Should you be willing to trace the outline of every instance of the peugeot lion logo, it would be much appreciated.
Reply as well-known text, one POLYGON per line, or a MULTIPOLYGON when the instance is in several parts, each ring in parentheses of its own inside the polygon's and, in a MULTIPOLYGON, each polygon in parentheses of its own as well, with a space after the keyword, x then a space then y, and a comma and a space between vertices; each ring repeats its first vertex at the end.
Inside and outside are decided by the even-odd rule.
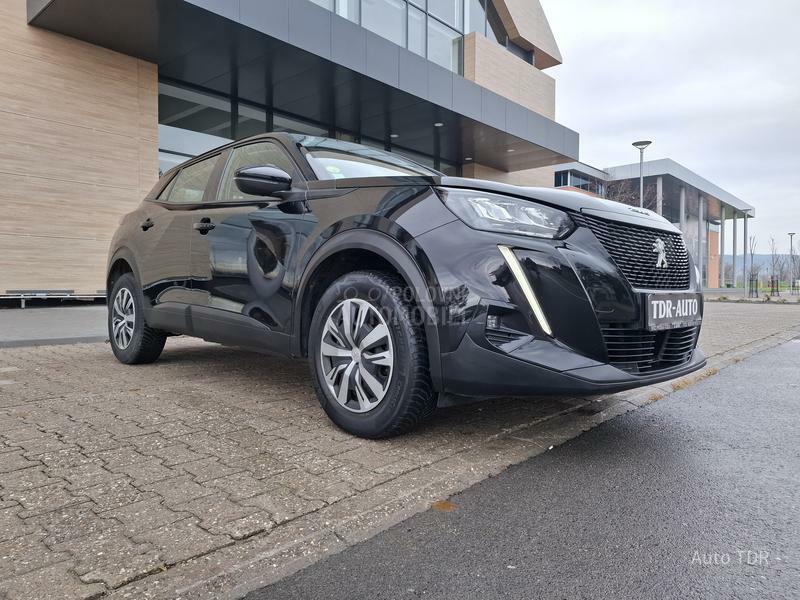
POLYGON ((654 248, 653 252, 658 254, 656 268, 668 268, 668 263, 666 259, 666 247, 664 241, 657 237, 653 244, 654 248))

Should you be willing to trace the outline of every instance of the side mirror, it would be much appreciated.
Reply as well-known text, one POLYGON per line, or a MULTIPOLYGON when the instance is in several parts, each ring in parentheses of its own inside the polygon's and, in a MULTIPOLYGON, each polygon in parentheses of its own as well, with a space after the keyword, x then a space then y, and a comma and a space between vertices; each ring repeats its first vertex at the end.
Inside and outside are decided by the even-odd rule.
POLYGON ((244 194, 256 196, 271 196, 278 192, 291 190, 292 180, 290 175, 284 171, 272 165, 266 166, 256 166, 243 168, 236 171, 234 175, 234 180, 237 187, 244 194))

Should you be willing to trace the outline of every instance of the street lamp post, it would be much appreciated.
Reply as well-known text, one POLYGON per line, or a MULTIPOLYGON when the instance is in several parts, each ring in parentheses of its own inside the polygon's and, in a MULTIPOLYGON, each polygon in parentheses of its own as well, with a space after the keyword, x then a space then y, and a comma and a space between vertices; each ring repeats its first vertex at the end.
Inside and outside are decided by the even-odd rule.
POLYGON ((793 256, 793 238, 795 234, 794 232, 789 232, 790 244, 789 262, 790 282, 790 294, 794 294, 795 290, 795 270, 793 256))
POLYGON ((633 146, 640 151, 640 208, 644 208, 644 176, 643 172, 644 154, 645 149, 649 147, 652 143, 652 141, 638 141, 633 143, 633 146))

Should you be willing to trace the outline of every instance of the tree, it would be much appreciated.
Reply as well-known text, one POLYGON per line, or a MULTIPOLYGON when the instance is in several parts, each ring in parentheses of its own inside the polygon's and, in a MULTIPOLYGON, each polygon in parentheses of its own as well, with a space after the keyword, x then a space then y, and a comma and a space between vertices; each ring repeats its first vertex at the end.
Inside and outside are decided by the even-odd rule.
MULTIPOLYGON (((627 179, 617 181, 609 182, 606 187, 606 198, 618 202, 633 206, 639 206, 640 192, 639 183, 639 179, 627 179)), ((655 183, 645 184, 644 197, 644 208, 657 212, 657 187, 655 183)))
POLYGON ((785 255, 781 254, 778 249, 778 245, 774 238, 770 238, 770 257, 771 277, 779 282, 781 281, 786 274, 786 259, 785 255))

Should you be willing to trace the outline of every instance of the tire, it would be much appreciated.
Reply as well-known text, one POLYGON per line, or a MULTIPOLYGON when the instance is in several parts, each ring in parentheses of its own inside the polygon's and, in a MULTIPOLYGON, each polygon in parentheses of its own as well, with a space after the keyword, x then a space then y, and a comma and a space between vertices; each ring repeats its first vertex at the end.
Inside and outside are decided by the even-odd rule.
POLYGON ((360 271, 348 274, 335 281, 324 293, 317 306, 309 332, 309 361, 315 389, 322 406, 331 420, 342 429, 361 437, 373 439, 392 437, 410 431, 431 414, 436 407, 436 395, 432 387, 424 329, 416 307, 404 282, 394 275, 376 271, 360 271), (346 313, 350 315, 350 337, 344 321, 346 313), (342 392, 345 379, 347 383, 347 392, 342 392))
POLYGON ((158 359, 164 347, 167 336, 165 332, 148 327, 144 319, 144 306, 142 293, 135 279, 132 274, 126 273, 119 277, 113 287, 109 298, 107 323, 108 321, 109 340, 113 353, 119 361, 125 364, 145 364, 154 362, 158 359), (116 335, 114 330, 115 322, 119 322, 121 314, 132 315, 132 327, 123 325, 120 332, 116 335))

